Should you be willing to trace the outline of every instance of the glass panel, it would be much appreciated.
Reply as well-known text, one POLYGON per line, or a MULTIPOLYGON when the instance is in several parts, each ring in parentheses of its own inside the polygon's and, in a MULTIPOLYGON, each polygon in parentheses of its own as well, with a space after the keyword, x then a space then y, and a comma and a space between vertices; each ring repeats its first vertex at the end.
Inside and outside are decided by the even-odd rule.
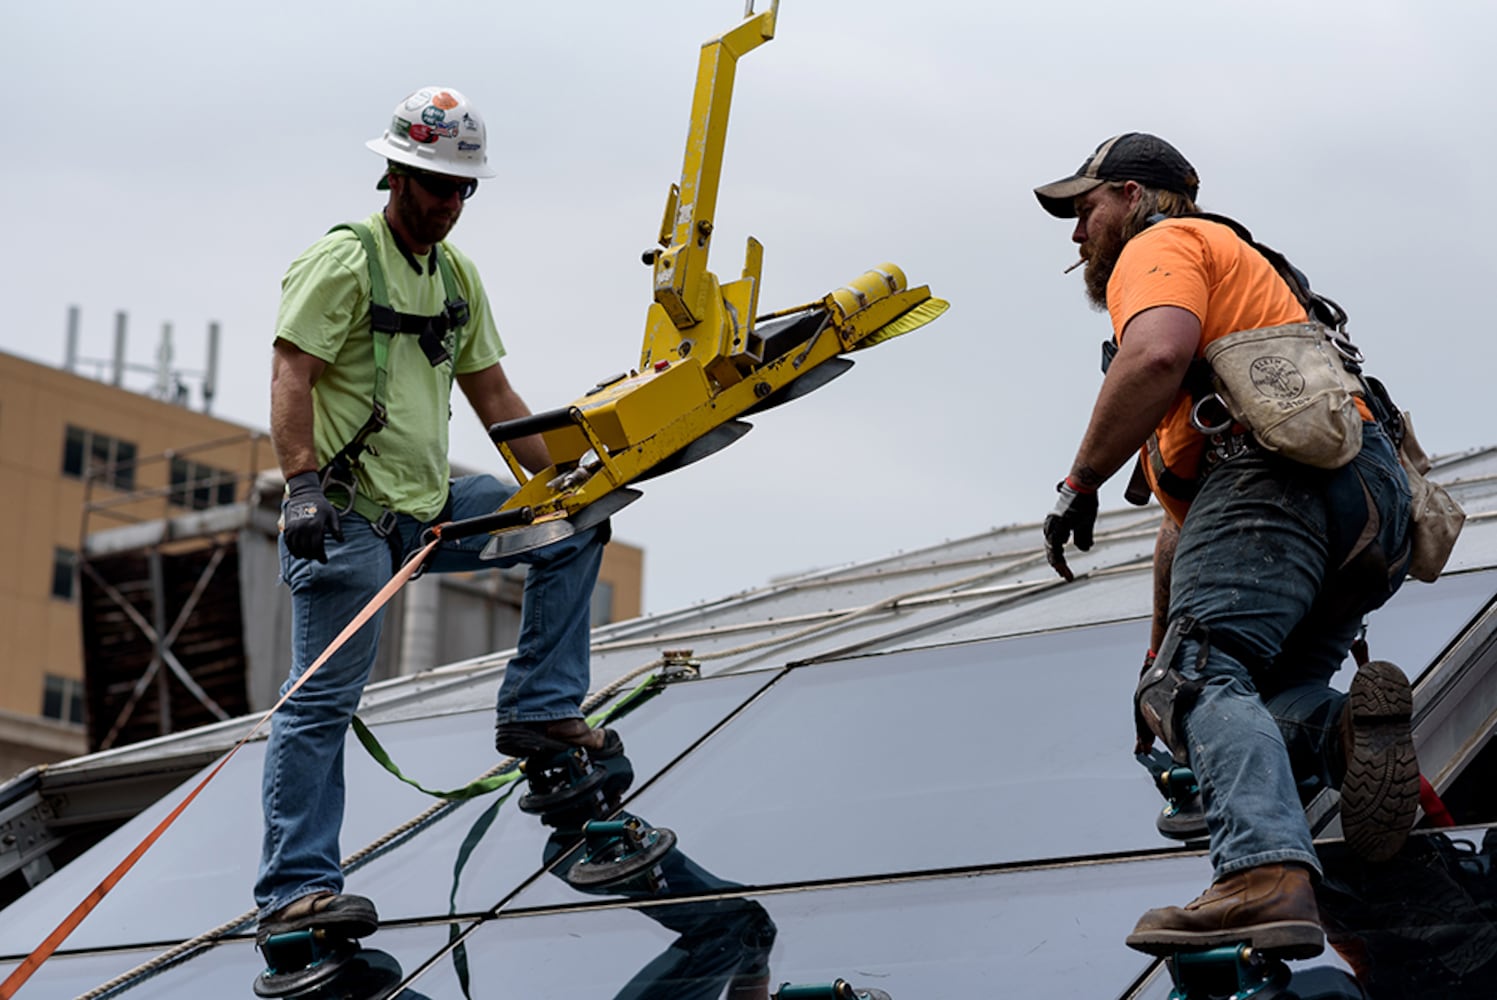
MULTIPOLYGON (((142 941, 185 940, 251 909, 262 827, 258 791, 265 743, 246 745, 68 940, 68 948, 129 946, 142 941)), ((454 898, 457 912, 483 912, 541 867, 541 851, 549 830, 507 802, 489 828, 478 822, 496 798, 491 796, 456 808, 349 875, 348 891, 374 897, 384 919, 447 914, 454 898)), ((673 686, 622 720, 618 726, 637 769, 637 787, 766 683, 764 675, 692 682, 673 686)), ((57 925, 185 794, 195 777, 7 908, 0 924, 0 954, 24 953, 37 943, 33 938, 57 925)), ((461 787, 498 761, 492 745, 494 712, 489 708, 457 715, 376 725, 375 734, 403 772, 435 790, 461 787)), ((345 754, 348 795, 341 844, 346 857, 425 811, 434 800, 398 781, 376 764, 350 733, 345 754)))
MULTIPOLYGON (((416 845, 378 857, 349 876, 349 890, 375 898, 385 919, 487 911, 541 870, 550 828, 518 809, 519 798, 530 790, 523 782, 502 805, 492 796, 462 805, 422 833, 416 845)), ((682 683, 672 686, 616 723, 634 770, 633 790, 642 786, 720 720, 761 690, 771 678, 761 674, 682 683)), ((484 712, 460 717, 463 726, 475 725, 491 740, 493 713, 484 712)), ((365 785, 371 794, 383 784, 365 785)))
MULTIPOLYGON (((86 995, 102 984, 156 957, 163 949, 87 954, 55 954, 44 962, 16 994, 24 1000, 51 998, 58 1000, 86 995)), ((22 955, 18 955, 14 961, 0 962, 0 983, 11 974, 31 948, 36 946, 49 928, 32 928, 34 939, 22 955)), ((243 995, 251 995, 247 989, 243 995)))
POLYGON ((191 464, 185 459, 178 457, 172 457, 170 464, 170 503, 180 506, 188 506, 189 489, 188 484, 191 477, 191 464))
MULTIPOLYGON (((803 891, 730 899, 494 919, 479 927, 466 944, 476 996, 571 997, 717 997, 728 977, 760 975, 774 990, 784 983, 826 984, 843 977, 855 987, 876 987, 897 998, 1021 997, 1031 1000, 1116 997, 1146 969, 1151 959, 1127 948, 1123 941, 1139 914, 1150 906, 1193 897, 1210 877, 1206 861, 1199 856, 1130 863, 1059 868, 803 891), (767 973, 760 965, 768 943, 767 973)), ((459 996, 447 962, 414 984, 424 995, 459 996)), ((764 834, 787 848, 792 835, 764 834)))
MULTIPOLYGON (((1467 625, 1490 603, 1497 591, 1497 570, 1443 576, 1432 585, 1409 580, 1385 607, 1368 617, 1368 642, 1372 657, 1398 663, 1413 680, 1423 673, 1467 625)), ((1341 690, 1350 680, 1350 670, 1343 670, 1337 676, 1341 690)))
MULTIPOLYGON (((1300 996, 1331 997, 1361 996, 1352 983, 1360 979, 1370 997, 1430 1000, 1497 997, 1497 877, 1497 830, 1453 829, 1417 833, 1394 859, 1374 865, 1355 859, 1340 842, 1317 845, 1325 875, 1316 891, 1328 935, 1328 949, 1315 959, 1292 963, 1291 991, 1300 996)), ((1142 1000, 1167 1000, 1174 983, 1162 968, 1138 995, 1142 1000)))
MULTIPOLYGON (((707 868, 752 885, 1004 863, 1168 846, 1154 826, 1164 801, 1131 753, 1135 738, 1130 707, 1136 676, 1137 624, 1129 623, 797 667, 627 807, 652 824, 674 830, 707 868)), ((521 906, 579 897, 554 879, 526 891, 521 906)))
MULTIPOLYGON (((145 941, 185 940, 251 910, 262 828, 259 786, 265 743, 259 740, 243 748, 68 939, 67 948, 129 947, 145 941)), ((5 909, 0 925, 0 954, 27 953, 37 942, 32 939, 56 926, 181 800, 198 778, 194 777, 5 909)), ((459 716, 395 723, 375 727, 379 738, 401 769, 436 789, 462 786, 497 761, 492 745, 492 709, 459 716)), ((345 857, 427 810, 434 800, 389 776, 350 735, 344 753, 349 793, 341 841, 345 857)), ((420 836, 407 848, 406 854, 420 853, 420 836)))
MULTIPOLYGON (((152 1000, 202 1000, 206 998, 253 998, 252 985, 266 965, 250 939, 242 938, 224 942, 173 967, 132 983, 117 992, 123 997, 148 997, 152 1000)), ((43 964, 20 991, 20 997, 61 998, 83 995, 115 977, 151 961, 164 951, 166 947, 95 955, 56 955, 43 964)), ((368 951, 392 958, 397 968, 408 976, 447 945, 460 928, 440 925, 414 928, 386 928, 363 943, 368 951)), ((396 1000, 428 1000, 423 993, 400 992, 396 1000)), ((0 965, 0 975, 8 974, 13 966, 0 965)), ((461 990, 439 996, 462 997, 461 990)), ((344 995, 327 992, 325 1000, 344 995)), ((448 974, 456 981, 448 960, 448 974)))
POLYGON ((88 466, 89 475, 101 474, 112 464, 112 439, 105 435, 91 432, 89 435, 88 448, 89 453, 88 466))
POLYGON ((122 491, 132 491, 135 487, 135 465, 137 449, 135 444, 125 441, 116 441, 114 460, 116 464, 113 481, 116 488, 122 491))
POLYGON ((51 589, 52 596, 64 600, 72 600, 74 593, 76 570, 76 552, 60 547, 54 549, 54 559, 51 589))
POLYGON ((86 432, 79 428, 69 425, 66 431, 63 460, 63 474, 81 479, 85 472, 86 432))
POLYGON ((215 488, 215 504, 220 505, 227 505, 235 502, 235 477, 227 472, 217 472, 217 476, 222 477, 222 481, 218 482, 215 488))
POLYGON ((46 675, 44 682, 44 694, 41 714, 46 718, 63 719, 64 685, 63 678, 53 675, 46 675))
MULTIPOLYGON (((1124 623, 796 668, 718 735, 626 806, 651 824, 671 829, 692 845, 710 868, 723 867, 749 885, 1014 862, 1166 847, 1154 824, 1163 802, 1132 755, 1131 699, 1137 670, 1130 653, 1141 645, 1143 623, 1124 623), (795 831, 793 852, 763 830, 795 831), (998 814, 1016 817, 995 836, 993 826, 998 814)), ((1412 587, 1378 618, 1373 655, 1423 665, 1486 603, 1497 573, 1447 579, 1432 587, 1412 587)), ((553 879, 526 890, 521 906, 578 899, 577 894, 553 879)), ((1353 672, 1346 669, 1336 682, 1344 688, 1353 672)))

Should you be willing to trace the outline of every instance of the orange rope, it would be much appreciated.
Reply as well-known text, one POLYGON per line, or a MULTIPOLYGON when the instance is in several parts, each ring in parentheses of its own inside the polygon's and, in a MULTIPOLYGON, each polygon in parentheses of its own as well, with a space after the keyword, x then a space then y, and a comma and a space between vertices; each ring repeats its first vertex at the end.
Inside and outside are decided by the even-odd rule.
POLYGON ((256 735, 276 711, 411 578, 440 540, 439 531, 437 537, 413 555, 310 666, 296 682, 256 724, 183 799, 89 894, 0 985, 0 1000, 9 1000, 128 872, 237 752, 256 735))

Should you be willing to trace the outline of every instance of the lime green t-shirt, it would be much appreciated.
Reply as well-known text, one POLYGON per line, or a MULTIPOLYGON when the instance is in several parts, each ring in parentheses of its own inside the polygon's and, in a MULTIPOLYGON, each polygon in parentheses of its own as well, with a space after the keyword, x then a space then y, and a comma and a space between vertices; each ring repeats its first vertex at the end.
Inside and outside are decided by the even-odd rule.
MULTIPOLYGON (((440 251, 450 263, 458 286, 448 294, 467 300, 471 317, 464 327, 447 333, 447 351, 455 356, 433 368, 414 335, 392 335, 388 356, 386 397, 389 425, 369 436, 357 482, 360 494, 385 508, 426 520, 439 514, 448 490, 448 429, 453 374, 478 372, 498 362, 505 354, 482 283, 471 260, 444 241, 440 251)), ((328 364, 313 388, 314 435, 319 464, 324 464, 348 442, 371 415, 375 372, 370 316, 370 283, 366 253, 354 232, 341 229, 320 239, 291 264, 284 279, 275 336, 328 364)), ((396 245, 382 212, 364 221, 375 237, 391 307, 398 312, 425 316, 441 314, 445 308, 441 272, 418 275, 396 245)))

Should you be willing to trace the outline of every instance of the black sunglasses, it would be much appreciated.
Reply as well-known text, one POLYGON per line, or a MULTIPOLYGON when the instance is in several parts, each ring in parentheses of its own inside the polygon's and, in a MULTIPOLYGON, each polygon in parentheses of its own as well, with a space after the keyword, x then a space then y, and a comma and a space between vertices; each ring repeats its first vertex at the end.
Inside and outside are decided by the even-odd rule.
POLYGON ((440 200, 447 200, 456 192, 464 202, 476 192, 478 185, 477 179, 455 178, 414 169, 407 168, 398 172, 402 175, 411 178, 429 194, 440 200))

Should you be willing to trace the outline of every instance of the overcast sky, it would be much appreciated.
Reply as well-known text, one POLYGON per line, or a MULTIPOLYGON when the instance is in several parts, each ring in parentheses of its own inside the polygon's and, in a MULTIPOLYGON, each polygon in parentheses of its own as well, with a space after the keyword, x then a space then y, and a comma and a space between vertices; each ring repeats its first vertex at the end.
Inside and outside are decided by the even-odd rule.
MULTIPOLYGON (((754 432, 711 459, 645 485, 645 496, 615 518, 615 534, 646 549, 645 609, 656 612, 762 585, 775 575, 873 558, 1044 516, 1090 414, 1107 320, 1086 307, 1067 224, 1043 215, 1030 189, 1072 171, 1100 140, 1123 130, 1155 131, 1179 147, 1202 175, 1201 207, 1237 217, 1348 309, 1353 334, 1433 452, 1493 444, 1490 296, 1497 285, 1497 107, 1497 4, 1470 2, 979 3, 974 0, 783 0, 777 38, 740 62, 710 267, 729 280, 740 272, 746 235, 766 245, 761 311, 813 300, 886 259, 953 305, 934 325, 857 355, 853 371, 815 394, 756 418, 754 432)), ((82 308, 81 355, 102 360, 112 351, 114 312, 130 314, 129 361, 153 364, 163 323, 173 324, 176 367, 202 369, 209 321, 224 329, 217 416, 266 428, 271 334, 285 265, 333 224, 377 209, 380 161, 364 148, 405 93, 428 84, 463 90, 487 119, 495 178, 470 201, 452 239, 478 262, 509 352, 504 367, 534 410, 558 407, 637 362, 651 283, 638 254, 656 238, 667 188, 679 177, 699 45, 739 22, 743 0, 233 4, 51 0, 8 10, 0 78, 12 102, 0 159, 6 239, 0 350, 60 365, 69 304, 82 308)), ((453 461, 498 472, 503 466, 463 402, 454 412, 453 461)), ((1104 487, 1104 504, 1121 506, 1122 477, 1104 487)))

